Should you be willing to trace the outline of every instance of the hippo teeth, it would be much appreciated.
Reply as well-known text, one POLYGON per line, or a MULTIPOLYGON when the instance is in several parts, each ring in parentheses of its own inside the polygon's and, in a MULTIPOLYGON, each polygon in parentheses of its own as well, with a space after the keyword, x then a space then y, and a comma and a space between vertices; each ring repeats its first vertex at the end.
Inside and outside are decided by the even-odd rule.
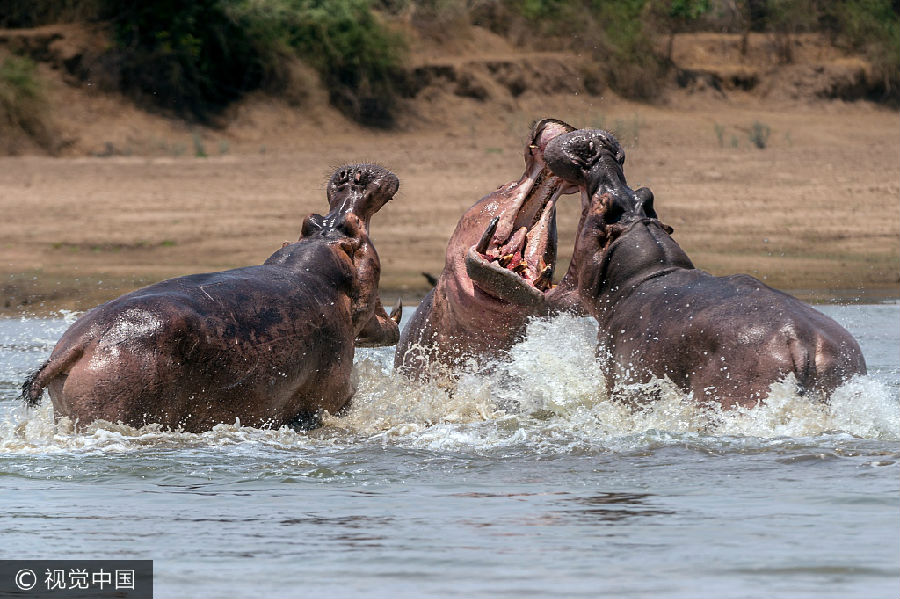
POLYGON ((481 291, 504 300, 519 304, 531 304, 543 297, 543 292, 551 290, 556 254, 555 223, 555 205, 558 198, 567 188, 558 180, 537 172, 533 179, 521 186, 510 205, 492 219, 476 244, 471 247, 465 258, 466 268, 470 278, 481 291))
POLYGON ((475 248, 476 251, 482 254, 486 254, 491 240, 497 228, 499 221, 499 216, 495 216, 491 221, 475 248))
POLYGON ((469 277, 481 291, 498 299, 521 306, 530 307, 540 305, 544 300, 543 293, 520 276, 517 272, 501 266, 496 262, 490 261, 473 248, 468 251, 465 261, 467 273, 469 277))
POLYGON ((516 231, 510 238, 508 242, 500 249, 502 255, 514 255, 518 253, 521 254, 523 247, 526 243, 528 234, 528 229, 523 226, 516 231))
MULTIPOLYGON (((548 262, 553 262, 553 256, 546 256, 548 249, 547 239, 555 202, 551 198, 535 216, 531 227, 521 226, 506 239, 498 242, 495 237, 500 218, 494 217, 470 253, 479 257, 476 265, 471 256, 467 256, 467 269, 481 275, 480 279, 470 273, 470 277, 481 283, 480 287, 491 286, 488 282, 499 283, 506 290, 512 283, 506 277, 518 279, 517 285, 529 286, 540 292, 546 291, 552 287, 553 266, 548 262), (502 271, 503 277, 497 278, 502 271), (490 272, 484 269, 490 267, 490 272)), ((522 297, 517 293, 515 299, 521 301, 522 297)))

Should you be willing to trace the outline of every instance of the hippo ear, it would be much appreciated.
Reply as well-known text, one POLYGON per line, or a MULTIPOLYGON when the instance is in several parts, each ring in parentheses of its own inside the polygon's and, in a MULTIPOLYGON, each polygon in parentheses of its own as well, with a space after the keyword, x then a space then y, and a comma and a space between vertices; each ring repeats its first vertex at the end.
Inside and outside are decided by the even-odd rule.
POLYGON ((311 214, 302 222, 301 233, 301 238, 309 236, 322 230, 324 226, 324 216, 317 214, 311 214))
POLYGON ((647 217, 653 218, 657 218, 657 214, 655 211, 653 204, 654 196, 652 192, 649 188, 643 187, 636 190, 635 193, 638 204, 638 211, 642 210, 647 217))

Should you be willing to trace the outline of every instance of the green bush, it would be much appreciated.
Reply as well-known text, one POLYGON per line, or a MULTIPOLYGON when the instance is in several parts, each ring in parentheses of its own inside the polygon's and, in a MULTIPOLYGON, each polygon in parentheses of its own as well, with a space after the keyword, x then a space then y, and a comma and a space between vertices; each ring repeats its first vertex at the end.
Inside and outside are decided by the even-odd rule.
POLYGON ((771 133, 771 128, 767 125, 759 121, 754 121, 751 126, 748 135, 749 141, 756 147, 760 149, 764 149, 767 147, 769 138, 771 133))
POLYGON ((7 152, 16 152, 17 138, 24 136, 31 139, 45 149, 52 152, 57 149, 58 143, 49 119, 49 109, 41 82, 36 71, 35 62, 23 57, 9 56, 0 61, 0 144, 0 150, 7 152))
POLYGON ((102 0, 0 0, 0 27, 11 28, 34 27, 48 24, 59 23, 92 21, 99 17, 102 0))
POLYGON ((647 13, 651 4, 646 0, 504 0, 509 15, 514 14, 528 21, 533 37, 556 36, 555 44, 562 43, 575 50, 589 49, 605 73, 610 87, 619 94, 630 98, 649 99, 658 95, 665 66, 655 50, 655 38, 648 26, 647 13))
POLYGON ((898 3, 887 0, 846 0, 829 6, 840 37, 851 49, 863 52, 873 66, 877 80, 882 84, 884 98, 900 103, 900 15, 898 3))
POLYGON ((261 54, 253 39, 227 13, 222 0, 198 0, 190 3, 177 0, 158 0, 151 2, 140 0, 119 1, 107 0, 104 15, 112 21, 115 46, 111 51, 111 63, 117 66, 120 87, 141 103, 161 106, 183 116, 192 116, 203 120, 245 92, 261 86, 264 71, 261 54))
POLYGON ((610 87, 618 93, 627 97, 641 99, 650 99, 659 95, 662 77, 665 73, 665 65, 655 49, 655 35, 647 29, 645 13, 648 4, 646 0, 592 0, 591 7, 596 21, 603 24, 607 47, 603 53, 610 87))
POLYGON ((278 90, 289 76, 288 61, 294 56, 317 70, 329 92, 332 103, 352 118, 368 124, 391 124, 395 98, 394 85, 402 58, 402 40, 389 32, 375 17, 364 0, 200 0, 193 2, 170 0, 117 2, 108 0, 105 15, 114 25, 115 44, 113 63, 118 65, 121 87, 142 102, 156 104, 184 116, 191 116, 204 120, 247 91, 260 88, 278 90))
POLYGON ((316 69, 329 92, 331 102, 342 111, 362 123, 379 126, 389 126, 393 120, 396 97, 395 83, 399 78, 406 47, 402 37, 389 31, 376 17, 365 0, 243 0, 232 6, 232 12, 256 40, 266 38, 267 47, 288 48, 304 62, 316 69))

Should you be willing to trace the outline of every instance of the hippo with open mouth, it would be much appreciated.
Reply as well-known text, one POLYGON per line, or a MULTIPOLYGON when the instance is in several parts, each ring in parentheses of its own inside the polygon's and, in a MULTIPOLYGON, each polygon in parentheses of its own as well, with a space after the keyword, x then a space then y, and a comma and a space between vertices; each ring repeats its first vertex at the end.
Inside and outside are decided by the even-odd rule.
POLYGON ((574 263, 558 285, 553 285, 557 245, 556 222, 556 203, 561 194, 574 192, 576 188, 548 170, 543 159, 544 147, 557 136, 575 129, 556 119, 544 119, 534 124, 524 155, 526 168, 520 179, 502 186, 473 205, 462 217, 448 243, 445 266, 436 283, 402 333, 395 353, 395 366, 408 376, 430 376, 435 368, 452 375, 458 367, 472 359, 479 364, 495 359, 521 338, 528 318, 560 309, 578 310, 580 306, 574 283, 574 263))
POLYGON ((866 365, 857 341, 836 322, 802 302, 747 275, 716 277, 697 269, 670 235, 673 230, 658 220, 649 189, 634 191, 627 185, 623 171, 624 153, 617 141, 604 130, 580 130, 557 137, 548 144, 544 156, 550 170, 579 187, 590 207, 579 231, 574 252, 578 259, 577 288, 584 304, 598 322, 601 348, 607 349, 607 385, 611 392, 615 383, 645 383, 653 377, 667 377, 698 401, 720 403, 723 407, 754 406, 767 396, 771 385, 789 375, 795 376, 799 392, 826 397, 847 378, 866 373, 866 365))
POLYGON ((394 196, 400 183, 393 173, 370 164, 340 168, 329 183, 328 194, 332 209, 327 216, 312 214, 303 221, 300 241, 286 244, 261 265, 170 279, 127 294, 85 313, 62 336, 48 360, 23 385, 22 397, 30 406, 38 403, 47 387, 57 417, 68 417, 82 425, 98 419, 138 426, 153 423, 194 432, 237 421, 252 426, 309 425, 323 409, 334 413, 345 407, 353 394, 351 375, 355 341, 367 345, 392 345, 399 338, 397 319, 385 315, 377 295, 381 264, 367 233, 370 216, 394 196))
MULTIPOLYGON (((333 220, 347 214, 355 214, 361 221, 364 232, 368 237, 371 218, 393 197, 399 186, 399 181, 394 174, 375 164, 351 164, 337 169, 330 178, 326 186, 326 194, 330 209, 329 218, 333 220)), ((380 295, 376 293, 375 298, 374 315, 357 335, 355 347, 371 347, 395 345, 400 337, 398 325, 402 316, 402 300, 398 298, 389 317, 382 305, 380 295)), ((362 276, 367 276, 371 279, 359 283, 366 287, 378 288, 380 273, 380 269, 358 273, 362 276)), ((374 244, 370 251, 375 252, 374 244)))

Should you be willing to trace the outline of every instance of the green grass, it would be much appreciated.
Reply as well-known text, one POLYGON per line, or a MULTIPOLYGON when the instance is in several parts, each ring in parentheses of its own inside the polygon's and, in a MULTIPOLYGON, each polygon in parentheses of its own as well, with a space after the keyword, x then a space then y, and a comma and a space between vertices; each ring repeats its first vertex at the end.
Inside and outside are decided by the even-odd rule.
POLYGON ((767 125, 759 121, 754 121, 751 126, 748 135, 749 140, 753 145, 759 149, 764 149, 767 147, 769 138, 771 134, 771 128, 767 125))
POLYGON ((204 158, 208 156, 207 151, 206 153, 205 143, 202 138, 197 132, 192 134, 192 138, 194 149, 194 153, 195 157, 204 158))
POLYGON ((725 127, 718 123, 714 123, 714 129, 718 142, 719 148, 724 147, 724 135, 725 127))

